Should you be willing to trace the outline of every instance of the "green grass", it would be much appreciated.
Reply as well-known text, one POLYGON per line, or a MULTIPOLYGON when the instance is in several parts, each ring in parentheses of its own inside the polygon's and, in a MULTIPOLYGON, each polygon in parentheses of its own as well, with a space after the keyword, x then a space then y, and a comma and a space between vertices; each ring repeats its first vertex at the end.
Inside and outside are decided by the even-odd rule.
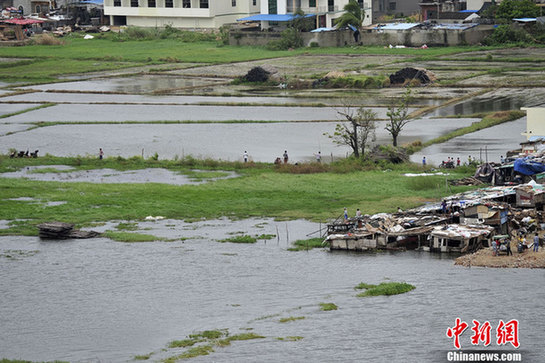
POLYGON ((407 283, 391 282, 383 282, 378 285, 360 284, 355 288, 364 289, 367 291, 357 294, 357 297, 364 297, 385 295, 386 296, 395 295, 405 293, 415 289, 415 286, 407 283))
POLYGON ((324 311, 328 311, 337 310, 338 308, 338 306, 336 304, 332 303, 320 303, 320 310, 324 311))
MULTIPOLYGON (((32 111, 49 107, 57 105, 54 103, 47 103, 38 106, 32 107, 19 111, 11 113, 0 115, 0 119, 18 115, 21 114, 32 111)), ((1 75, 0 78, 1 80, 1 75)))
POLYGON ((128 243, 141 242, 170 241, 166 239, 154 236, 153 235, 136 233, 123 232, 111 231, 107 231, 103 233, 104 237, 111 239, 118 242, 126 242, 128 243))
POLYGON ((303 337, 301 336, 288 336, 284 337, 278 337, 275 339, 282 341, 298 341, 303 339, 303 337))
POLYGON ((274 238, 277 236, 274 234, 262 234, 255 237, 258 240, 269 240, 274 238))
POLYGON ((134 360, 147 360, 151 357, 153 353, 149 353, 149 354, 142 355, 138 355, 134 356, 134 360))
MULTIPOLYGON (((475 187, 456 187, 436 189, 413 190, 407 177, 402 173, 423 171, 420 166, 402 165, 387 165, 388 171, 379 170, 357 171, 341 173, 325 172, 314 174, 296 174, 278 171, 270 165, 260 164, 245 166, 241 164, 193 160, 187 165, 185 161, 150 161, 139 158, 123 159, 109 158, 101 161, 96 158, 64 158, 12 159, 0 156, 0 172, 12 171, 27 165, 70 165, 80 169, 102 167, 125 170, 149 167, 163 167, 173 170, 196 167, 205 169, 226 168, 236 169, 241 176, 199 185, 126 184, 74 183, 49 182, 18 179, 0 178, 0 219, 12 221, 10 228, 0 230, 0 235, 37 235, 36 225, 43 222, 55 220, 73 223, 78 227, 94 222, 114 220, 139 220, 149 215, 160 215, 170 219, 198 220, 225 217, 236 219, 270 217, 286 220, 302 218, 317 221, 323 221, 338 217, 346 205, 351 212, 365 205, 364 213, 393 212, 400 206, 405 209, 455 193, 473 189, 475 187), (64 201, 67 203, 51 208, 44 208, 38 203, 24 203, 8 199, 26 197, 46 203, 52 201, 64 201)), ((470 169, 463 172, 454 169, 448 179, 457 179, 470 175, 470 169)), ((355 169, 359 165, 343 162, 341 169, 355 169)), ((140 236, 124 236, 116 232, 111 237, 132 239, 140 236)), ((147 237, 153 241, 157 237, 147 237)))
POLYGON ((309 250, 315 248, 320 248, 324 247, 323 242, 323 238, 309 238, 311 239, 302 240, 298 240, 293 243, 294 247, 291 247, 287 250, 292 251, 298 251, 309 250))
POLYGON ((281 323, 285 323, 294 321, 306 319, 305 318, 304 316, 300 316, 298 317, 290 317, 280 318, 279 321, 281 323))
POLYGON ((162 360, 163 363, 174 363, 178 361, 178 360, 194 358, 200 356, 208 355, 213 352, 214 352, 213 346, 211 345, 202 345, 204 346, 199 346, 191 348, 185 352, 181 354, 162 360))
POLYGON ((241 236, 237 236, 226 238, 227 239, 218 240, 218 242, 222 242, 241 243, 256 243, 257 241, 257 239, 251 236, 247 235, 243 235, 241 236))
POLYGON ((189 339, 177 340, 173 341, 168 344, 168 348, 177 348, 188 347, 192 346, 197 343, 202 341, 204 341, 196 338, 191 338, 189 339))
POLYGON ((120 222, 116 227, 116 229, 124 231, 133 231, 138 229, 138 224, 135 222, 120 222))
POLYGON ((189 335, 189 338, 194 339, 201 339, 199 338, 206 339, 217 339, 227 335, 227 331, 225 330, 207 330, 195 334, 189 335))

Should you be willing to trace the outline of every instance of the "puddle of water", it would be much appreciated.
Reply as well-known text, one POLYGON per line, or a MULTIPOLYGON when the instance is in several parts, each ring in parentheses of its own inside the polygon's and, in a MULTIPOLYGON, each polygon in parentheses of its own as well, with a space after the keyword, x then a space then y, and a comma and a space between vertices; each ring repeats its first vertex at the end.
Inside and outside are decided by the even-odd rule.
POLYGON ((163 89, 167 89, 213 85, 230 81, 230 79, 212 78, 204 78, 159 76, 155 75, 151 76, 144 75, 136 77, 126 77, 97 79, 82 81, 56 83, 41 85, 35 85, 21 88, 23 89, 53 90, 88 91, 111 92, 136 93, 151 93, 163 89))
MULTIPOLYGON (((316 224, 303 221, 281 222, 266 220, 264 228, 255 228, 262 220, 228 221, 201 221, 194 231, 188 223, 170 221, 138 223, 152 227, 151 233, 171 238, 197 236, 184 242, 124 244, 101 238, 90 240, 42 241, 34 237, 0 237, 0 252, 14 250, 39 252, 18 260, 0 260, 0 280, 2 287, 0 346, 3 357, 15 359, 125 362, 140 354, 154 353, 151 359, 155 361, 181 353, 173 350, 161 351, 169 342, 203 330, 227 328, 232 335, 249 330, 267 338, 245 342, 236 342, 225 348, 216 348, 210 356, 195 358, 196 362, 312 361, 343 362, 357 361, 387 362, 398 361, 401 355, 408 361, 441 361, 446 351, 453 349, 452 340, 445 337, 446 328, 454 326, 455 319, 489 321, 495 327, 499 320, 519 319, 524 361, 539 361, 544 353, 542 333, 545 329, 545 310, 535 308, 535 302, 543 298, 540 279, 542 271, 526 269, 515 270, 507 269, 462 268, 453 265, 451 257, 417 252, 368 254, 328 253, 321 250, 294 253, 286 251, 287 229, 291 240, 318 229, 316 224), (356 298, 354 288, 359 282, 378 283, 386 280, 411 282, 417 288, 406 294, 388 297, 356 298), (248 245, 213 242, 214 238, 238 231, 253 233, 276 233, 278 227, 281 242, 271 241, 248 245), (319 309, 320 302, 332 302, 340 307, 337 311, 324 312, 319 309), (305 316, 303 320, 280 324, 278 319, 292 316, 305 316), (302 341, 280 342, 276 337, 303 336, 302 341), (377 314, 377 306, 388 312, 377 314), (459 304, 462 300, 473 304, 459 304)), ((470 347, 470 334, 464 334, 461 341, 463 347, 470 347)))
MULTIPOLYGON (((35 167, 28 167, 16 172, 1 173, 0 177, 11 178, 24 178, 33 180, 48 181, 71 182, 111 183, 160 183, 176 185, 201 184, 207 181, 196 181, 184 175, 165 169, 158 168, 142 169, 126 171, 119 171, 111 169, 102 169, 75 171, 58 173, 54 172, 46 173, 42 172, 36 173, 33 171, 48 168, 52 168, 52 166, 39 166, 35 167)), ((213 178, 208 180, 216 180, 237 177, 236 173, 228 171, 224 171, 228 176, 217 178, 213 178)), ((58 168, 61 170, 71 170, 71 166, 66 168, 58 168)))

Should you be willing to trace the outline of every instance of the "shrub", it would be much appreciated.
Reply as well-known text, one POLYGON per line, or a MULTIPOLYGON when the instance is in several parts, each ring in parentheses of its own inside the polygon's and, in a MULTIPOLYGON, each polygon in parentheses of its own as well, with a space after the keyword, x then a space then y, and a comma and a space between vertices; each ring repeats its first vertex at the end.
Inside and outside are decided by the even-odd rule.
POLYGON ((519 28, 509 25, 499 25, 492 34, 483 40, 483 44, 488 45, 515 44, 535 43, 535 39, 527 32, 523 29, 519 28))
POLYGON ((39 36, 35 36, 32 40, 32 44, 37 45, 64 45, 65 43, 63 40, 49 34, 43 34, 39 36))
POLYGON ((281 39, 277 40, 270 41, 266 48, 270 50, 286 50, 292 48, 299 48, 303 46, 303 40, 300 34, 295 28, 289 28, 281 32, 281 39))

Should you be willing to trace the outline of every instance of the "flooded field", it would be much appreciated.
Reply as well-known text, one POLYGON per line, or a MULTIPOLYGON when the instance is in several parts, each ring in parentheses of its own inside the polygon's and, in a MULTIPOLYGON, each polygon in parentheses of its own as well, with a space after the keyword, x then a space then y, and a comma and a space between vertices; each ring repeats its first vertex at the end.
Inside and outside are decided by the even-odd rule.
MULTIPOLYGON (((445 336, 446 329, 454 325, 455 319, 489 321, 495 327, 500 320, 519 319, 521 350, 525 362, 539 362, 544 352, 541 333, 545 328, 545 314, 534 305, 545 298, 539 282, 545 275, 541 270, 465 268, 454 266, 451 257, 417 252, 365 254, 330 253, 323 250, 288 252, 287 243, 319 229, 318 225, 302 221, 280 222, 265 220, 183 222, 169 220, 157 222, 141 222, 138 226, 158 236, 189 238, 183 242, 126 244, 101 238, 90 240, 42 241, 34 237, 0 237, 0 283, 3 296, 0 312, 3 327, 0 331, 0 350, 5 357, 35 360, 66 360, 72 362, 127 362, 137 355, 150 355, 151 362, 179 354, 185 349, 167 349, 168 343, 203 330, 227 329, 231 335, 252 332, 266 338, 232 343, 229 347, 215 347, 210 356, 195 358, 194 362, 255 362, 257 355, 262 362, 295 361, 336 362, 368 361, 379 362, 398 361, 401 351, 406 361, 442 362, 454 343, 445 336), (358 298, 353 287, 361 282, 379 283, 385 281, 402 281, 415 285, 416 289, 403 295, 358 298), (254 245, 219 243, 215 241, 240 232, 252 234, 270 233, 280 236, 254 245), (321 311, 319 303, 336 303, 338 311, 321 311), (282 324, 280 318, 298 318, 282 324), (293 342, 285 337, 301 337, 293 342)), ((468 332, 461 339, 462 348, 471 348, 468 332)), ((503 348, 493 344, 495 349, 513 350, 509 344, 503 348)))
MULTIPOLYGON (((0 173, 0 177, 9 178, 23 178, 33 180, 47 181, 70 182, 109 183, 158 183, 176 185, 199 184, 203 183, 198 176, 200 171, 195 171, 197 176, 192 178, 182 174, 159 168, 124 171, 120 171, 109 169, 105 169, 76 171, 61 165, 57 166, 53 165, 47 166, 27 167, 22 170, 16 172, 0 173)), ((223 171, 224 176, 212 179, 215 180, 236 177, 236 173, 233 172, 223 171)), ((205 180, 211 180, 206 177, 206 172, 201 172, 202 176, 205 180)))
MULTIPOLYGON (((248 151, 252 161, 272 162, 287 149, 293 162, 314 160, 314 154, 321 151, 325 161, 330 161, 329 156, 344 157, 349 151, 347 147, 337 147, 325 133, 334 134, 336 122, 293 122, 291 123, 232 123, 210 124, 151 124, 61 125, 37 128, 26 132, 12 134, 0 138, 2 144, 8 147, 38 149, 42 152, 61 156, 96 155, 99 147, 103 148, 107 156, 118 156, 129 157, 143 154, 146 158, 157 153, 161 159, 171 159, 177 156, 191 155, 198 157, 236 161, 242 159, 243 151, 248 151)), ((470 125, 476 119, 434 119, 426 118, 409 123, 399 141, 403 143, 419 140, 425 141, 457 128, 470 125)), ((377 126, 377 142, 389 143, 391 139, 380 122, 377 126)))

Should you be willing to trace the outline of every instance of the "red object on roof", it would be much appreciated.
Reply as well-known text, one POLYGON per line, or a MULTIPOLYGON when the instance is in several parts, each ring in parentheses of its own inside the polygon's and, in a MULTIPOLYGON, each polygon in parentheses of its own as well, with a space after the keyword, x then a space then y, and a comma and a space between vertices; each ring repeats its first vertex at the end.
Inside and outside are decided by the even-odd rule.
POLYGON ((7 23, 21 25, 28 25, 38 23, 42 23, 45 21, 35 19, 21 18, 13 18, 11 19, 3 20, 4 23, 7 23))

